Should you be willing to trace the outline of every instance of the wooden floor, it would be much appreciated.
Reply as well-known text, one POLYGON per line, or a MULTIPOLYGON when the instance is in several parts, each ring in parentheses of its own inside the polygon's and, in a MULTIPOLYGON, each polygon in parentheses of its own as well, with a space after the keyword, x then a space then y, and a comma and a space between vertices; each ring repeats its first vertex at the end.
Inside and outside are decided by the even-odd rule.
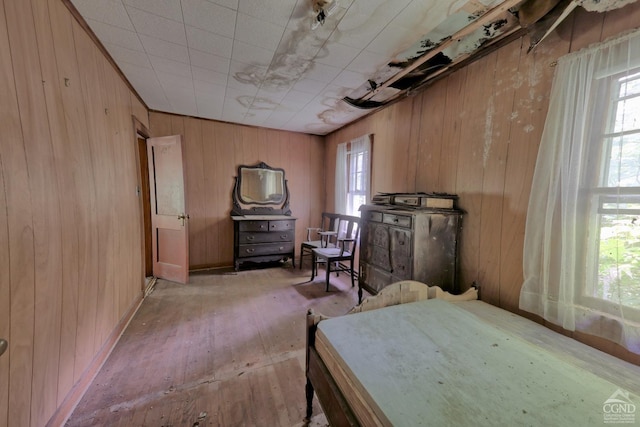
MULTIPOLYGON (((193 273, 187 286, 159 280, 153 292, 147 297, 117 345, 66 424, 67 427, 87 426, 302 426, 304 416, 305 313, 310 308, 329 316, 345 314, 357 301, 357 287, 352 289, 346 275, 332 276, 330 292, 324 292, 323 274, 310 283, 310 271, 285 267, 242 271, 237 273, 230 270, 212 270, 193 273)), ((314 398, 314 416, 309 425, 324 426, 327 422, 314 398)))

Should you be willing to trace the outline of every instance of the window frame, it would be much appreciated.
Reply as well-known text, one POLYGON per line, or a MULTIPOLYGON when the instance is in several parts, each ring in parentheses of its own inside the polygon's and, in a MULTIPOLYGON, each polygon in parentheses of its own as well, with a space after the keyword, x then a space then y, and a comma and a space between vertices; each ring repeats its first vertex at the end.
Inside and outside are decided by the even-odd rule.
POLYGON ((368 189, 370 186, 370 151, 365 149, 356 151, 352 150, 353 144, 349 143, 347 146, 346 164, 347 176, 346 206, 347 214, 360 217, 360 213, 354 202, 355 197, 364 197, 364 204, 368 203, 367 197, 368 189), (357 163, 353 156, 361 157, 361 164, 362 168, 353 170, 353 165, 357 163), (364 188, 357 190, 355 182, 360 182, 364 188), (355 178, 357 175, 361 175, 360 179, 355 178))
POLYGON ((640 81, 640 66, 619 73, 601 78, 595 85, 596 98, 607 101, 596 103, 590 108, 591 125, 587 128, 590 150, 584 155, 588 156, 580 190, 583 210, 586 216, 583 224, 579 226, 586 227, 582 244, 584 268, 579 270, 583 276, 581 281, 583 285, 575 287, 576 303, 615 316, 627 312, 633 312, 635 317, 640 314, 640 308, 620 303, 614 300, 595 295, 600 285, 599 275, 602 220, 605 214, 631 214, 640 216, 640 209, 619 208, 613 209, 605 207, 608 203, 622 204, 629 203, 640 204, 640 186, 620 186, 618 181, 616 186, 607 185, 612 161, 611 155, 615 139, 631 135, 640 135, 640 122, 634 128, 615 131, 617 110, 621 102, 634 98, 640 98, 640 93, 623 96, 619 96, 623 79, 640 81), (597 167, 598 173, 592 178, 588 178, 587 173, 597 167))

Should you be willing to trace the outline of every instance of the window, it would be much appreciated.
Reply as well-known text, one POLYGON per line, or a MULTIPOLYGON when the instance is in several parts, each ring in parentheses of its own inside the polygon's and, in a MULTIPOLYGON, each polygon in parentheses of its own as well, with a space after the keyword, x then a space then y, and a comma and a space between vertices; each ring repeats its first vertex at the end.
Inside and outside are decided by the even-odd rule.
POLYGON ((370 154, 371 148, 370 135, 366 135, 338 146, 336 161, 336 177, 335 200, 337 212, 355 216, 360 216, 359 207, 369 201, 370 163, 370 154))
POLYGON ((600 83, 606 95, 602 114, 597 107, 594 111, 605 120, 591 120, 592 144, 600 149, 591 154, 598 163, 598 180, 595 187, 588 190, 590 219, 589 229, 595 238, 589 240, 587 252, 587 278, 584 291, 585 296, 640 309, 640 69, 635 69, 623 74, 606 78, 600 83))
POLYGON ((347 151, 349 181, 347 195, 347 208, 346 212, 350 215, 359 216, 359 207, 367 202, 367 198, 369 171, 369 152, 361 147, 360 151, 347 151))
POLYGON ((564 56, 558 60, 532 184, 526 223, 523 259, 524 281, 520 294, 520 307, 570 331, 579 331, 611 340, 640 355, 640 31, 635 31, 610 41, 564 56))

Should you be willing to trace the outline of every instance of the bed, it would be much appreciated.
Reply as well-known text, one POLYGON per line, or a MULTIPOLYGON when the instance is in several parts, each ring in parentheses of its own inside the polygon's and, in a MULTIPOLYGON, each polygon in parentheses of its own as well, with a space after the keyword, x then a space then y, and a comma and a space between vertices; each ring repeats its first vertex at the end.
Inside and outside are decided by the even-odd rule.
POLYGON ((366 300, 347 315, 330 319, 311 312, 307 315, 307 418, 311 417, 313 396, 317 396, 331 426, 389 426, 544 425, 583 426, 635 420, 635 407, 640 405, 640 368, 554 332, 536 323, 478 300, 472 290, 462 296, 453 296, 420 283, 408 281, 392 285, 371 300, 366 300))

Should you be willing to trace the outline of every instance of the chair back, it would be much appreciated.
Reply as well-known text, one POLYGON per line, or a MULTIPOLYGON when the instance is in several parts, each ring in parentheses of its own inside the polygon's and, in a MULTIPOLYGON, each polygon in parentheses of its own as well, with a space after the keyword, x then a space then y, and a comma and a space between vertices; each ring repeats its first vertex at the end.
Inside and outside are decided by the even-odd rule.
POLYGON ((323 231, 337 231, 338 229, 339 220, 341 215, 336 213, 324 212, 322 214, 320 228, 323 231))
POLYGON ((339 221, 337 227, 338 237, 338 241, 347 239, 352 241, 349 242, 345 242, 344 251, 349 252, 353 256, 358 243, 360 228, 360 218, 354 216, 340 215, 339 221))

